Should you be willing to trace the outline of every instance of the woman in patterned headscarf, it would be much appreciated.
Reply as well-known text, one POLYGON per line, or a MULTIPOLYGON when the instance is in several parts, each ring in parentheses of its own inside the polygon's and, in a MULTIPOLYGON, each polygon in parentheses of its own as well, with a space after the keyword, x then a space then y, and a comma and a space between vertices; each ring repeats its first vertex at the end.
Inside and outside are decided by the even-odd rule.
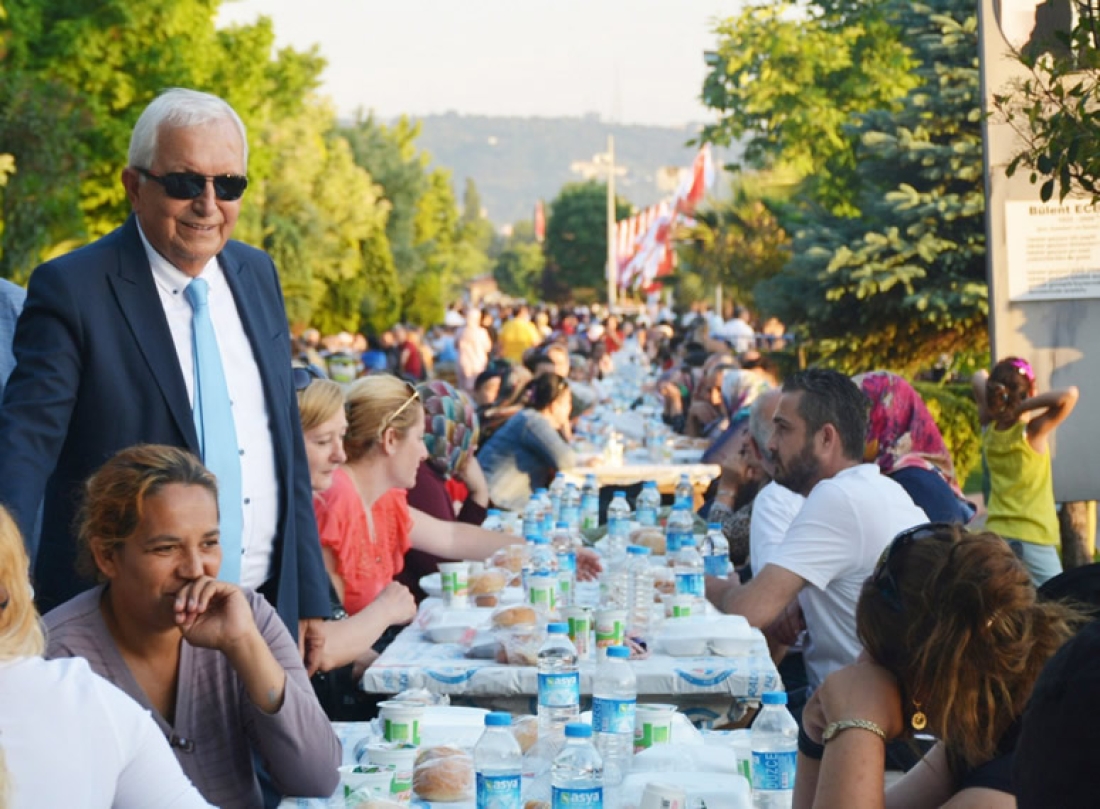
POLYGON ((949 452, 939 429, 919 394, 904 378, 887 371, 873 371, 852 378, 871 402, 864 460, 878 464, 881 471, 903 486, 916 504, 924 510, 932 522, 966 523, 973 517, 974 509, 963 497, 949 452))
MULTIPOLYGON (((476 407, 468 396, 443 380, 422 383, 418 388, 425 416, 424 442, 428 451, 428 458, 420 463, 415 486, 408 492, 408 505, 439 519, 480 525, 485 518, 489 499, 488 485, 474 454, 477 448, 479 425, 476 407)), ((419 585, 420 578, 435 571, 441 558, 420 550, 412 549, 406 553, 404 569, 397 579, 410 588, 419 603, 425 596, 419 585)))

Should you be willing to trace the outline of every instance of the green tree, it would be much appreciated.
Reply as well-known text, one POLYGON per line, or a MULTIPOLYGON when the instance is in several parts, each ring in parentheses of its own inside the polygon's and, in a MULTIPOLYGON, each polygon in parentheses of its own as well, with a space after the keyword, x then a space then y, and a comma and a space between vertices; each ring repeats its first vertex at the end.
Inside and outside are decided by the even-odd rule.
POLYGON ((1089 195, 1094 203, 1100 202, 1100 156, 1095 147, 1100 135, 1100 121, 1095 110, 1095 100, 1100 94, 1100 11, 1092 3, 1076 3, 1077 21, 1070 34, 1018 55, 1030 75, 1010 85, 1009 92, 995 95, 994 106, 1000 116, 1013 127, 1021 145, 1020 150, 1009 163, 1006 172, 1011 177, 1021 166, 1029 169, 1031 183, 1041 183, 1040 196, 1043 201, 1049 201, 1057 191, 1060 201, 1074 190, 1089 195))
POLYGON ((784 271, 756 288, 757 303, 790 323, 799 324, 820 355, 852 371, 876 366, 910 370, 930 365, 941 353, 984 350, 987 344, 988 291, 985 280, 984 194, 976 19, 973 4, 965 0, 929 0, 917 3, 893 0, 883 7, 893 25, 904 32, 918 62, 919 86, 909 92, 896 112, 878 111, 862 115, 857 129, 862 218, 857 220, 824 215, 809 219, 794 241, 792 261, 784 271))
POLYGON ((719 120, 703 129, 702 139, 722 146, 742 141, 749 167, 792 169, 805 180, 805 197, 839 214, 854 215, 857 177, 855 153, 857 142, 848 128, 860 112, 891 108, 915 83, 911 73, 912 63, 904 38, 883 13, 889 0, 849 2, 778 0, 754 0, 737 16, 717 24, 718 44, 701 92, 704 103, 719 114, 719 120))
MULTIPOLYGON (((607 245, 607 184, 595 181, 566 184, 551 203, 546 229, 544 291, 548 299, 560 302, 571 300, 590 301, 602 298, 606 287, 607 245)), ((631 213, 630 204, 616 197, 616 220, 624 218, 631 213)))
POLYGON ((360 305, 361 323, 373 336, 381 334, 400 320, 403 306, 401 285, 385 232, 380 230, 373 233, 363 245, 363 274, 368 292, 362 297, 360 305))
POLYGON ((534 300, 539 297, 539 286, 545 265, 545 259, 542 248, 536 241, 533 225, 530 221, 525 220, 514 224, 511 236, 505 240, 493 267, 493 275, 503 293, 512 297, 534 300))

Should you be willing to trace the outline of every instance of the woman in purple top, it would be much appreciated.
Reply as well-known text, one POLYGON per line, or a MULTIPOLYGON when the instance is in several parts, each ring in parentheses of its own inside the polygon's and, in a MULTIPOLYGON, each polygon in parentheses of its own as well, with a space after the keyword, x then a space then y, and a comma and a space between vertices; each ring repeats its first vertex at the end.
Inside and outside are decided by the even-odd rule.
POLYGON ((216 579, 221 562, 216 483, 213 475, 186 451, 168 446, 140 445, 119 452, 88 480, 81 516, 80 536, 83 560, 105 583, 66 602, 45 616, 49 658, 84 656, 94 671, 112 682, 152 713, 184 770, 207 801, 222 808, 261 806, 261 790, 252 761, 258 756, 280 793, 296 796, 327 797, 337 788, 341 746, 313 693, 296 644, 275 612, 259 594, 216 579))

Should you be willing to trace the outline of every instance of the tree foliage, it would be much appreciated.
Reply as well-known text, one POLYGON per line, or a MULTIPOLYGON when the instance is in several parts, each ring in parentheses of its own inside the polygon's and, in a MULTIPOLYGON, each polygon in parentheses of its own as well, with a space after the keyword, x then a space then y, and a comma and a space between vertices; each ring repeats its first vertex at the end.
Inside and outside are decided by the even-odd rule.
POLYGON ((858 144, 848 127, 858 114, 876 109, 888 109, 914 85, 911 58, 900 33, 883 15, 886 0, 865 0, 861 2, 807 2, 754 0, 737 16, 717 24, 719 43, 703 86, 702 101, 720 114, 719 120, 703 129, 702 140, 721 145, 744 141, 746 162, 750 167, 792 169, 805 179, 805 194, 836 213, 854 215, 855 150, 858 144))
POLYGON ((1007 92, 994 95, 994 106, 1000 116, 1015 129, 1022 146, 1005 171, 1011 177, 1021 166, 1029 169, 1032 184, 1041 182, 1040 197, 1047 202, 1057 193, 1060 201, 1073 191, 1089 195, 1094 203, 1100 202, 1100 155, 1094 146, 1100 136, 1100 115, 1094 102, 1100 92, 1100 11, 1093 4, 1077 3, 1078 18, 1073 30, 1017 54, 1020 61, 1029 71, 1028 76, 1011 84, 1007 92))
MULTIPOLYGON (((607 184, 595 181, 566 184, 550 205, 550 211, 546 227, 544 293, 548 299, 560 302, 575 300, 589 302, 603 297, 606 286, 607 248, 607 184)), ((618 221, 631 213, 629 204, 617 197, 615 203, 615 217, 618 221)))
POLYGON ((533 224, 529 221, 521 221, 514 225, 510 236, 506 239, 493 268, 493 275, 501 291, 507 295, 528 300, 535 300, 539 298, 539 287, 545 265, 545 259, 541 245, 536 241, 533 224))

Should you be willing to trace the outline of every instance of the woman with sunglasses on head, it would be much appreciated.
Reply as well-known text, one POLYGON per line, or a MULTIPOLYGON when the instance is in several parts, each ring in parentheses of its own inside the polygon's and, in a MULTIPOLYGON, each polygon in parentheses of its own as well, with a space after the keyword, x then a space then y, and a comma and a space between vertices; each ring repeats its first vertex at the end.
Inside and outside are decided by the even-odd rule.
POLYGON ((29 580, 29 562, 19 530, 6 510, 0 507, 0 808, 15 809, 77 806, 128 809, 140 809, 152 805, 181 809, 209 807, 182 772, 154 721, 136 702, 106 680, 93 673, 84 659, 42 660, 45 641, 29 580))
POLYGON ((556 373, 547 373, 530 381, 524 393, 525 407, 505 423, 481 448, 478 458, 488 481, 491 499, 498 506, 515 511, 521 511, 536 488, 549 486, 556 471, 576 466, 576 456, 569 443, 572 437, 570 423, 572 399, 569 383, 556 373))
POLYGON ((982 450, 989 474, 990 491, 987 506, 986 528, 1002 535, 1028 568, 1037 587, 1063 571, 1057 551, 1060 535, 1052 483, 1052 472, 1048 441, 1057 427, 1073 410, 1078 398, 1078 389, 1073 387, 1037 394, 1034 370, 1025 359, 1009 357, 996 364, 991 374, 981 371, 973 375, 972 385, 982 427, 982 450))
POLYGON ((84 657, 95 672, 107 678, 149 710, 185 772, 208 801, 220 807, 253 807, 261 805, 262 795, 255 762, 262 761, 277 790, 286 796, 329 796, 339 783, 340 745, 309 684, 298 647, 274 609, 258 593, 216 579, 222 562, 216 480, 192 454, 172 446, 138 445, 115 454, 86 483, 79 530, 83 565, 95 571, 102 584, 69 600, 46 615, 48 657, 84 657))
MULTIPOLYGON (((339 619, 322 623, 326 639, 319 664, 319 673, 313 679, 314 687, 331 719, 349 720, 365 718, 356 710, 364 707, 356 685, 362 673, 378 656, 372 647, 390 626, 407 624, 416 615, 416 603, 408 588, 398 582, 390 582, 368 603, 357 610, 347 610, 333 587, 334 613, 339 619)), ((295 368, 293 372, 315 506, 318 513, 325 508, 321 496, 331 488, 336 471, 346 460, 343 444, 347 428, 344 389, 340 384, 326 378, 316 368, 295 368)))
POLYGON ((1015 807, 1011 771, 1020 718, 1041 668, 1082 621, 1082 615, 1063 605, 1039 601, 1026 569, 1003 539, 992 533, 970 533, 958 526, 940 523, 914 527, 895 538, 864 585, 857 608, 857 632, 865 651, 858 662, 830 675, 811 698, 803 713, 795 789, 795 806, 804 807, 1015 807), (884 742, 909 735, 914 731, 925 731, 938 741, 915 767, 884 791, 884 742))
POLYGON ((429 456, 424 442, 425 416, 419 393, 412 385, 386 373, 363 377, 348 388, 345 409, 348 427, 343 442, 347 464, 332 471, 332 485, 317 497, 316 513, 325 562, 345 609, 353 615, 380 596, 391 584, 404 567, 405 553, 412 547, 448 559, 484 560, 500 547, 520 542, 519 537, 488 531, 474 525, 440 520, 407 505, 407 490, 415 486, 420 463, 429 456))

